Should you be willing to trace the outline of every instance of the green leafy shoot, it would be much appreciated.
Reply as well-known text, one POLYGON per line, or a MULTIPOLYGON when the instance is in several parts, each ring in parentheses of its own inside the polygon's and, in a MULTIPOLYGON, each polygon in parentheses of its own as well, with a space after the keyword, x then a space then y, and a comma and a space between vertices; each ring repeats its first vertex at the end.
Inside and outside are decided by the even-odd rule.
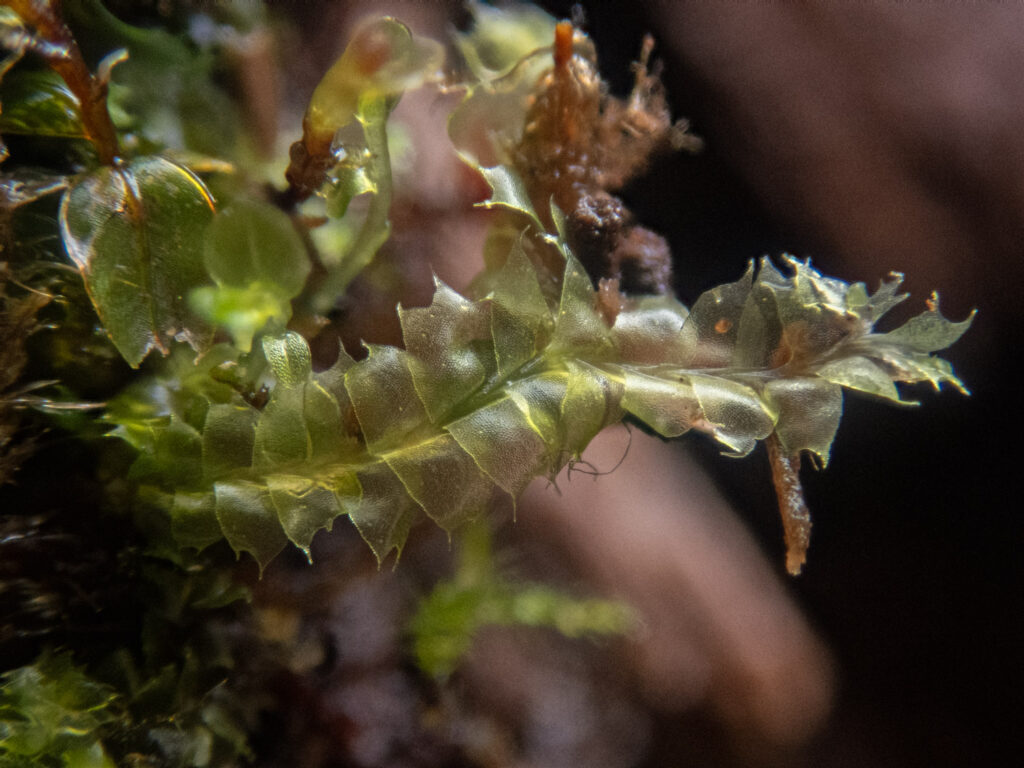
POLYGON ((456 571, 452 578, 438 583, 420 604, 409 626, 414 655, 420 668, 436 678, 448 678, 471 647, 476 634, 487 626, 522 626, 551 628, 570 638, 623 635, 636 627, 636 618, 626 605, 615 601, 593 598, 582 599, 543 585, 514 581, 495 572, 490 537, 489 523, 481 519, 467 526, 459 540, 459 555, 456 571))
POLYGON ((33 665, 13 670, 0 677, 0 765, 49 765, 70 768, 114 768, 114 763, 106 753, 97 735, 103 725, 116 718, 115 696, 112 690, 89 679, 81 668, 74 666, 69 654, 45 652, 33 665))
MULTIPOLYGON (((297 334, 263 338, 263 351, 273 386, 267 406, 259 411, 237 393, 219 401, 199 374, 172 398, 146 387, 131 396, 165 404, 158 418, 145 420, 147 440, 132 439, 145 453, 154 477, 165 476, 170 513, 183 543, 201 547, 223 537, 238 551, 249 551, 264 565, 289 541, 307 551, 314 533, 347 513, 379 558, 402 546, 412 524, 424 513, 448 531, 479 516, 497 493, 516 497, 535 476, 552 476, 580 454, 598 431, 628 415, 668 439, 694 429, 713 436, 730 456, 744 456, 765 438, 778 439, 783 457, 808 452, 824 465, 839 422, 843 386, 898 400, 892 381, 960 384, 945 361, 921 350, 952 341, 970 322, 950 323, 933 310, 903 330, 875 334, 873 324, 897 300, 895 279, 869 297, 863 287, 820 276, 810 265, 789 259, 790 277, 764 259, 759 270, 701 296, 690 311, 666 297, 640 298, 620 312, 610 327, 596 307, 595 290, 575 259, 569 257, 556 303, 544 297, 535 264, 516 246, 496 274, 491 294, 471 301, 439 283, 431 307, 400 310, 406 349, 371 345, 367 359, 356 363, 344 356, 328 371, 313 374, 308 347, 297 334), (192 426, 179 452, 160 458, 153 449, 190 417, 192 426), (193 455, 201 444, 202 471, 188 471, 193 483, 180 483, 184 454, 193 455)), ((151 406, 129 400, 112 410, 111 419, 131 433, 133 421, 117 414, 153 411, 151 406)))

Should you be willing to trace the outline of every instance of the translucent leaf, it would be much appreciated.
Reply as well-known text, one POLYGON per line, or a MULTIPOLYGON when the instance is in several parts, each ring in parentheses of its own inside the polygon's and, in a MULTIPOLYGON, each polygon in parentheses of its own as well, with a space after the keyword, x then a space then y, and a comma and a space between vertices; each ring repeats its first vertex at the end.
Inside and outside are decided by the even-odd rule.
POLYGON ((61 233, 69 255, 82 274, 86 288, 110 338, 129 364, 136 368, 152 348, 167 354, 171 340, 185 340, 197 351, 206 347, 210 334, 207 324, 192 313, 185 299, 193 289, 208 280, 202 262, 203 232, 213 215, 213 202, 203 183, 186 169, 158 157, 142 157, 119 168, 104 167, 77 180, 63 196, 60 213, 61 233))
POLYGON ((221 540, 224 536, 215 512, 215 498, 213 493, 191 493, 179 492, 174 495, 173 504, 170 511, 172 534, 181 547, 191 547, 200 550, 221 540))
POLYGON ((828 363, 817 370, 817 374, 824 379, 847 388, 864 392, 898 402, 902 402, 899 394, 889 375, 874 362, 865 357, 857 356, 838 360, 828 363))
POLYGON ((236 553, 249 552, 256 560, 262 570, 287 544, 287 538, 267 490, 259 484, 241 481, 223 482, 214 483, 214 491, 216 502, 216 516, 225 537, 236 553))
POLYGON ((357 476, 362 492, 358 505, 349 512, 350 518, 380 562, 394 549, 400 554, 412 525, 421 514, 420 508, 408 494, 399 478, 387 464, 381 461, 370 464, 360 470, 357 476))
POLYGON ((417 392, 434 423, 482 384, 490 366, 480 352, 491 354, 490 349, 482 350, 478 341, 490 339, 490 304, 469 301, 435 279, 435 293, 431 304, 428 308, 398 309, 406 349, 410 354, 408 363, 417 392))
MULTIPOLYGON (((316 532, 322 529, 330 529, 335 518, 343 511, 339 503, 339 497, 333 489, 307 477, 284 475, 269 475, 266 479, 267 489, 279 521, 289 540, 304 552, 311 561, 309 546, 316 532)), ((355 497, 359 495, 358 483, 354 485, 355 497)), ((351 483, 355 483, 355 478, 351 475, 351 483)))
POLYGON ((564 394, 560 406, 560 422, 562 451, 571 459, 578 459, 583 450, 602 429, 621 420, 623 413, 620 405, 624 392, 623 385, 604 373, 586 364, 571 362, 567 364, 567 380, 564 394))
POLYGON ((623 375, 624 389, 620 406, 664 437, 670 438, 679 436, 692 429, 701 417, 701 408, 694 389, 688 382, 678 379, 654 377, 625 369, 623 375))
POLYGON ((525 4, 497 7, 474 1, 468 4, 474 23, 469 33, 455 33, 455 42, 474 75, 481 80, 491 80, 509 73, 518 62, 532 52, 543 47, 549 47, 554 37, 556 19, 539 8, 525 4))
POLYGON ((730 363, 736 343, 741 318, 753 285, 753 263, 751 263, 743 277, 737 282, 722 285, 702 294, 694 304, 684 326, 684 331, 696 342, 694 357, 688 364, 697 367, 724 367, 730 363))
POLYGON ((567 377, 563 371, 553 371, 527 377, 508 384, 505 389, 508 396, 516 403, 529 425, 541 438, 547 447, 544 465, 548 474, 555 475, 567 458, 560 449, 563 441, 562 416, 562 407, 566 393, 567 377))
POLYGON ((253 284, 242 287, 228 286, 201 286, 192 290, 189 297, 189 306, 197 315, 213 325, 221 327, 228 331, 240 351, 249 352, 254 334, 269 326, 284 326, 291 313, 290 302, 281 298, 281 292, 274 287, 264 284, 253 284))
POLYGON ((312 359, 309 347, 298 333, 290 332, 277 336, 270 336, 265 338, 262 343, 264 354, 275 378, 284 388, 294 388, 305 382, 312 372, 312 359))
POLYGON ((689 379, 706 420, 715 427, 713 433, 718 440, 732 449, 731 455, 744 456, 753 449, 757 441, 763 439, 773 432, 775 425, 775 415, 769 412, 766 405, 755 391, 743 385, 725 378, 697 375, 690 375, 689 379))
POLYGON ((550 347, 550 355, 573 355, 595 362, 611 357, 613 347, 608 326, 594 307, 595 299, 593 286, 582 265, 571 255, 567 261, 563 277, 561 298, 556 317, 554 332, 550 347))
MULTIPOLYGON (((260 415, 255 434, 255 466, 265 470, 317 457, 336 456, 350 446, 345 439, 339 402, 319 381, 313 379, 309 347, 298 334, 291 332, 279 336, 263 338, 263 350, 277 383, 267 404, 260 415)), ((322 381, 328 381, 328 376, 321 376, 322 381)))
POLYGON ((534 477, 547 471, 549 450, 546 442, 514 399, 505 396, 448 425, 447 429, 463 448, 494 483, 515 498, 534 477))
POLYGON ((369 452, 379 455, 398 447, 410 439, 410 435, 430 420, 416 391, 405 352, 393 347, 368 345, 369 356, 360 364, 349 369, 345 376, 345 382, 369 452))
POLYGON ((365 166, 345 163, 335 167, 329 175, 328 186, 325 195, 327 215, 333 218, 344 218, 352 199, 362 194, 378 191, 378 186, 372 179, 365 166))
POLYGON ((490 208, 499 207, 518 212, 525 215, 534 226, 538 233, 543 233, 545 229, 534 208, 524 183, 515 170, 509 166, 501 165, 490 168, 482 167, 477 169, 491 188, 492 194, 489 199, 481 203, 481 207, 490 208))
POLYGON ((401 480, 409 494, 439 526, 449 531, 469 521, 484 511, 496 490, 495 484, 485 475, 471 457, 449 433, 384 455, 387 464, 401 480))
POLYGON ((413 36, 407 26, 392 18, 379 18, 362 25, 354 34, 344 53, 324 76, 313 93, 304 119, 316 130, 330 134, 354 118, 361 97, 397 95, 438 76, 444 54, 442 46, 435 41, 413 36))
POLYGON ((205 286, 192 292, 192 306, 209 321, 229 329, 241 351, 249 352, 253 335, 269 323, 282 328, 291 317, 291 300, 301 292, 310 268, 305 248, 289 217, 272 205, 238 198, 215 216, 205 235, 204 263, 207 271, 217 284, 216 288, 205 286))
POLYGON ((776 298, 772 290, 766 290, 760 279, 763 275, 759 274, 759 279, 746 299, 736 330, 735 348, 730 360, 731 365, 738 368, 760 368, 773 367, 773 355, 784 333, 776 298))
POLYGON ((637 364, 667 364, 684 365, 694 356, 695 329, 685 324, 689 311, 672 296, 644 296, 618 314, 611 330, 611 336, 621 359, 637 364))
POLYGON ((237 469, 247 469, 252 463, 258 412, 249 407, 229 404, 213 404, 208 409, 203 430, 203 445, 202 450, 204 473, 207 479, 214 479, 222 477, 237 469))
POLYGON ((894 331, 880 335, 879 341, 900 345, 918 352, 929 353, 947 348, 957 341, 969 327, 976 313, 972 312, 968 318, 961 322, 952 322, 943 317, 939 310, 937 295, 933 295, 932 302, 928 311, 911 319, 894 331))
MULTIPOLYGON (((363 181, 354 180, 364 192, 373 191, 365 217, 346 250, 331 269, 319 292, 318 309, 324 311, 345 291, 351 281, 370 264, 379 249, 387 240, 390 234, 389 212, 392 196, 392 176, 386 124, 392 104, 382 96, 364 95, 357 103, 357 115, 364 139, 346 148, 350 154, 363 155, 367 158, 365 167, 359 166, 359 176, 366 176, 363 181)), ((335 199, 330 202, 329 212, 346 213, 347 207, 335 199)), ((348 172, 343 168, 337 172, 343 176, 348 172)))
POLYGON ((776 432, 786 455, 794 455, 804 450, 814 453, 820 459, 822 467, 827 465, 831 445, 839 425, 842 411, 842 391, 838 384, 815 378, 772 379, 765 387, 765 397, 777 415, 776 432))
POLYGON ((546 340, 546 331, 551 322, 551 314, 538 282, 535 269, 518 244, 510 251, 505 265, 501 268, 492 299, 491 327, 499 377, 506 377, 533 358, 546 340))
POLYGON ((860 312, 870 323, 874 323, 891 309, 906 299, 909 295, 897 293, 904 276, 900 273, 895 272, 890 274, 890 279, 881 283, 878 290, 871 295, 860 312))

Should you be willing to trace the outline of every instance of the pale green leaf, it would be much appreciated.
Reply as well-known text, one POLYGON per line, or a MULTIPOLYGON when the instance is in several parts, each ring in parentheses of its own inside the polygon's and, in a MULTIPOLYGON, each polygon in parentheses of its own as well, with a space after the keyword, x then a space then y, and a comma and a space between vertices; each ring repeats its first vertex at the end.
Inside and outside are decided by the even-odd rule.
POLYGON ((976 313, 972 312, 966 320, 959 322, 951 322, 942 316, 938 307, 938 297, 933 296, 933 309, 912 318, 894 331, 880 335, 878 340, 909 348, 917 352, 929 353, 947 348, 957 341, 969 327, 976 313))
POLYGON ((215 512, 215 498, 212 492, 187 493, 176 492, 170 512, 172 534, 180 546, 201 550, 221 540, 224 536, 215 512))
POLYGON ((212 480, 225 476, 235 470, 247 469, 252 465, 255 431, 259 413, 251 407, 231 404, 213 404, 208 409, 203 430, 203 440, 202 453, 205 478, 212 480))
POLYGON ((486 509, 496 490, 495 484, 485 476, 473 459, 450 434, 442 434, 432 439, 385 454, 384 458, 388 465, 400 479, 410 495, 439 526, 449 531, 474 518, 486 509))
POLYGON ((526 216, 540 234, 546 231, 534 208, 525 185, 516 171, 509 166, 499 165, 491 168, 481 167, 477 169, 491 188, 492 194, 489 199, 479 205, 488 209, 497 207, 515 211, 526 216))
POLYGON ((289 540, 304 552, 311 561, 309 548, 314 535, 321 529, 330 530, 335 518, 343 512, 334 490, 310 478, 290 475, 268 475, 266 479, 267 489, 279 521, 289 540))
POLYGON ((839 425, 842 411, 842 391, 838 384, 816 378, 771 379, 765 387, 765 398, 777 414, 776 432, 787 455, 793 455, 804 450, 809 451, 819 458, 822 466, 827 466, 831 445, 839 425))
POLYGON ((507 260, 502 268, 492 297, 491 328, 499 376, 506 377, 534 358, 547 340, 552 321, 551 314, 537 279, 536 271, 518 243, 509 252, 507 260))
POLYGON ((294 388, 305 382, 309 377, 312 371, 311 353, 304 339, 297 333, 290 332, 277 336, 268 336, 263 339, 262 344, 265 357, 276 380, 285 388, 294 388))
POLYGON ((338 165, 329 173, 328 182, 324 194, 326 202, 326 214, 332 218, 340 218, 344 217, 352 200, 359 195, 378 191, 378 187, 371 177, 364 165, 345 162, 338 165))
POLYGON ((678 378, 651 376, 626 369, 623 373, 623 391, 621 407, 662 436, 667 438, 678 437, 693 428, 701 417, 701 408, 694 389, 689 383, 678 378))
POLYGON ((463 448, 494 483, 515 498, 535 476, 548 471, 549 446, 516 401, 511 396, 504 396, 447 425, 447 429, 463 448))
POLYGON ((714 428, 714 437, 731 449, 730 455, 745 456, 753 449, 757 441, 765 438, 774 431, 776 415, 770 412, 766 403, 751 388, 725 378, 690 374, 689 380, 705 418, 714 428))
POLYGON ((482 384, 493 365, 483 355, 492 356, 491 351, 478 343, 490 339, 490 303, 470 302, 439 281, 435 281, 435 292, 431 305, 425 308, 399 309, 405 347, 410 354, 408 363, 417 392, 435 424, 456 405, 482 384))
POLYGON ((377 455, 400 446, 410 439, 411 435, 430 421, 416 391, 408 364, 407 353, 391 346, 367 345, 368 357, 345 373, 345 382, 368 449, 372 453, 377 455))
POLYGON ((359 470, 357 477, 361 492, 359 502, 349 513, 350 518, 380 562, 394 549, 400 554, 412 525, 423 512, 406 491, 400 479, 384 461, 369 464, 359 470))
POLYGON ((392 18, 387 17, 371 20, 357 29, 343 54, 324 76, 314 91, 307 109, 305 120, 318 131, 329 135, 354 119, 361 98, 391 97, 439 77, 444 55, 443 47, 435 41, 412 35, 407 26, 392 18))
POLYGON ((191 298, 193 308, 211 322, 229 329, 241 351, 248 352, 254 335, 268 323, 283 327, 291 317, 291 301, 303 288, 310 266, 304 246, 289 217, 272 205, 238 198, 217 214, 207 230, 205 240, 204 265, 218 287, 204 286, 193 291, 191 298))
POLYGON ((614 349, 608 327, 601 315, 596 311, 593 286, 583 267, 575 258, 570 256, 567 261, 563 277, 561 298, 555 321, 555 327, 548 354, 553 355, 574 355, 596 363, 610 357, 614 349))
MULTIPOLYGON (((525 57, 537 49, 551 46, 556 20, 540 8, 526 4, 516 4, 505 7, 495 7, 475 0, 467 5, 473 17, 473 25, 468 33, 455 33, 455 42, 474 76, 481 80, 491 80, 507 74, 525 57)), ((550 66, 550 55, 541 65, 550 66)))
POLYGON ((216 515, 224 536, 236 553, 248 552, 256 559, 261 571, 284 548, 288 540, 266 488, 258 484, 241 481, 215 483, 216 515))
POLYGON ((667 296, 643 296, 636 300, 634 305, 625 309, 618 314, 611 330, 611 336, 621 359, 636 364, 664 364, 684 365, 694 356, 695 328, 685 323, 689 312, 676 298, 667 296))
POLYGON ((585 363, 569 362, 567 366, 567 380, 563 397, 560 406, 560 422, 562 452, 558 458, 566 455, 572 460, 578 459, 584 449, 603 428, 619 421, 623 415, 621 404, 625 387, 618 381, 585 363))
POLYGON ((702 294, 694 304, 684 326, 684 330, 694 342, 694 356, 687 364, 696 367, 724 367, 729 365, 733 355, 740 323, 753 283, 754 266, 751 262, 744 276, 735 283, 724 284, 702 294))
POLYGON ((856 356, 830 362, 818 369, 817 374, 824 379, 842 386, 898 402, 901 402, 899 394, 889 375, 873 361, 865 357, 856 356))

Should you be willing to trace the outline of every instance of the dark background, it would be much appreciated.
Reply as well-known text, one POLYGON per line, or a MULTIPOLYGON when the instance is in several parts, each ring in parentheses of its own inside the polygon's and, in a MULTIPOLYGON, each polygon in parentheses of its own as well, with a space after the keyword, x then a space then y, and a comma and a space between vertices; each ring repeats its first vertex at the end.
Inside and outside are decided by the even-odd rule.
MULTIPOLYGON (((1017 385, 1010 368, 1016 346, 1024 219, 1024 136, 1019 130, 1024 104, 1024 9, 1016 7, 867 3, 826 10, 786 4, 656 4, 643 10, 602 2, 586 8, 586 28, 601 55, 601 69, 619 94, 629 89, 629 67, 645 31, 655 34, 673 113, 687 117, 707 145, 701 154, 665 157, 623 195, 645 223, 665 235, 674 249, 679 293, 685 302, 718 283, 738 278, 748 259, 783 253, 812 257, 823 273, 876 285, 890 269, 906 272, 913 295, 901 312, 920 311, 928 290, 938 288, 946 315, 959 321, 974 306, 980 313, 968 335, 945 354, 974 395, 919 390, 922 407, 899 409, 850 394, 827 472, 804 471, 808 501, 815 514, 814 539, 805 573, 789 583, 792 593, 836 656, 840 683, 836 712, 802 757, 808 765, 937 766, 1004 764, 1014 754, 1021 722, 1024 657, 1019 621, 1022 590, 1020 506, 1015 487, 1018 448, 1017 385)), ((781 561, 782 549, 766 461, 721 459, 710 441, 693 441, 696 450, 771 557, 781 561)), ((556 15, 569 16, 572 3, 544 3, 556 15)))

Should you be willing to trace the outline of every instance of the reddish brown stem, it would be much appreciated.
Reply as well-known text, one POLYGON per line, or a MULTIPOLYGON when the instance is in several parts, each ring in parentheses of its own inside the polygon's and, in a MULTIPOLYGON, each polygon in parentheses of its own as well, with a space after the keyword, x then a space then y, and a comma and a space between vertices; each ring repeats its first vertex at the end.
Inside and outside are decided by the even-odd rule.
POLYGON ((93 76, 86 65, 74 37, 61 16, 59 0, 4 0, 4 4, 12 8, 25 22, 34 27, 40 39, 46 45, 38 45, 33 48, 65 82, 79 103, 83 126, 88 137, 96 148, 100 162, 106 165, 114 165, 119 153, 117 134, 107 108, 108 83, 93 76))
POLYGON ((786 454, 777 435, 773 433, 765 440, 784 529, 784 535, 787 551, 785 564, 790 575, 799 575, 806 560, 806 553, 809 546, 812 525, 808 508, 804 499, 802 486, 799 478, 800 458, 799 454, 786 454))

